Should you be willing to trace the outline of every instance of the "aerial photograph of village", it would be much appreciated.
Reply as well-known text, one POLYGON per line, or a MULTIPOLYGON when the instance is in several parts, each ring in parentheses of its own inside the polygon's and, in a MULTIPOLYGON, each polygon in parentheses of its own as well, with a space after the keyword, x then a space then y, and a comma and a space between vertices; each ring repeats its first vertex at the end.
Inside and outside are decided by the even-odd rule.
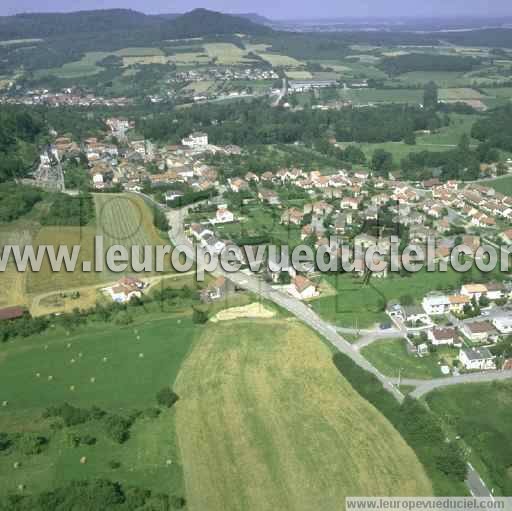
POLYGON ((509 1, 369 0, 351 5, 333 0, 315 2, 112 0, 3 0, 0 4, 0 511, 217 511, 512 510, 512 5, 509 1))

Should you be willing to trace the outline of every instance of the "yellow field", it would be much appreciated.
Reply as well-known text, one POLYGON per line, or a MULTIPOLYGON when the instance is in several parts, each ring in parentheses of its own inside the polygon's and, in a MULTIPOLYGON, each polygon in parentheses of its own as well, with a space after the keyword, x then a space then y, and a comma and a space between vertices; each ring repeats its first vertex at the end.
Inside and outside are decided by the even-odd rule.
POLYGON ((286 75, 289 79, 294 80, 308 80, 313 78, 313 75, 308 71, 286 71, 286 75))
POLYGON ((227 323, 210 324, 181 369, 175 387, 181 398, 176 406, 178 440, 184 466, 188 509, 192 511, 311 510, 333 511, 343 509, 345 496, 356 495, 430 495, 432 490, 429 480, 413 452, 389 423, 370 405, 359 396, 333 366, 329 350, 315 334, 296 321, 268 320, 238 320, 227 323))
MULTIPOLYGON (((56 253, 60 245, 68 246, 70 254, 74 245, 80 245, 80 254, 75 272, 66 272, 63 267, 60 272, 52 272, 48 258, 44 259, 40 272, 28 271, 24 273, 18 273, 11 262, 6 272, 2 273, 2 281, 4 285, 0 287, 0 307, 12 305, 27 305, 35 315, 58 311, 71 310, 76 307, 87 308, 94 304, 96 297, 96 287, 103 283, 118 280, 119 274, 112 273, 106 269, 102 272, 82 272, 82 261, 94 261, 94 236, 103 235, 105 251, 112 245, 123 245, 129 249, 134 245, 155 245, 164 243, 153 223, 152 212, 142 199, 134 196, 118 194, 99 194, 95 196, 96 210, 96 221, 86 227, 62 226, 41 226, 31 221, 20 221, 0 227, 0 245, 9 244, 21 245, 33 244, 35 252, 40 245, 54 246, 56 253), (72 291, 81 290, 79 299, 71 299, 72 291)), ((127 273, 132 273, 128 268, 127 273)))
POLYGON ((168 63, 169 57, 157 55, 151 56, 133 56, 123 57, 123 66, 126 67, 137 64, 141 65, 158 64, 164 65, 168 63))
POLYGON ((305 63, 293 58, 288 56, 270 53, 264 52, 256 52, 259 56, 268 62, 273 66, 294 67, 302 67, 305 63))
POLYGON ((230 65, 242 63, 246 61, 246 52, 233 44, 229 43, 209 43, 204 45, 210 58, 216 58, 219 65, 230 65))
POLYGON ((207 64, 210 60, 208 56, 202 53, 197 53, 193 52, 191 53, 178 53, 170 58, 178 65, 207 64))

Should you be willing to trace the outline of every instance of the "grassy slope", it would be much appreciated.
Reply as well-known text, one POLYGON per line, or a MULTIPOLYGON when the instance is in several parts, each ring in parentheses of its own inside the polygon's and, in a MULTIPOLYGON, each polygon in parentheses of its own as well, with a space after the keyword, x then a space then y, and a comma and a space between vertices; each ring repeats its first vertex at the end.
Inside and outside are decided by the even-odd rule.
POLYGON ((496 494, 511 495, 512 487, 512 472, 510 468, 512 464, 512 431, 510 427, 512 420, 512 382, 496 382, 487 384, 463 385, 456 386, 433 392, 427 398, 428 405, 443 418, 455 434, 460 435, 465 443, 472 448, 472 461, 478 468, 488 483, 496 489, 496 494))
POLYGON ((177 404, 177 428, 180 447, 185 464, 185 480, 189 508, 214 510, 249 509, 340 509, 345 495, 411 495, 430 494, 432 489, 423 470, 410 449, 382 416, 357 395, 332 365, 329 351, 314 334, 296 322, 278 320, 264 321, 237 321, 209 326, 180 372, 176 385, 178 393, 185 397, 177 404))
POLYGON ((15 454, 0 456, 0 494, 16 490, 18 484, 25 484, 28 492, 40 492, 73 479, 105 477, 166 493, 182 493, 182 473, 174 432, 175 410, 164 412, 158 419, 139 419, 132 428, 130 439, 123 445, 116 444, 107 438, 100 427, 90 424, 51 433, 47 422, 40 420, 42 411, 47 407, 65 402, 82 407, 97 405, 113 413, 127 413, 134 409, 142 410, 155 405, 155 394, 162 387, 173 384, 181 363, 189 351, 197 335, 198 327, 192 323, 189 316, 159 311, 156 303, 153 312, 141 312, 133 325, 124 328, 114 324, 91 324, 68 336, 63 331, 56 331, 0 346, 0 399, 9 401, 9 406, 0 408, 0 431, 34 431, 52 436, 49 448, 42 454, 30 457, 15 454), (98 437, 98 443, 90 447, 71 448, 67 437, 70 431, 91 434, 98 437), (110 460, 121 461, 121 468, 114 471, 107 465, 110 460), (23 463, 19 470, 11 469, 15 460, 23 463), (88 461, 86 465, 81 465, 78 460, 85 455, 88 461), (173 460, 171 467, 166 465, 167 460, 173 460), (90 381, 91 377, 97 378, 94 384, 90 381), (75 391, 70 390, 70 385, 75 385, 75 391), (50 374, 54 381, 47 381, 50 374))

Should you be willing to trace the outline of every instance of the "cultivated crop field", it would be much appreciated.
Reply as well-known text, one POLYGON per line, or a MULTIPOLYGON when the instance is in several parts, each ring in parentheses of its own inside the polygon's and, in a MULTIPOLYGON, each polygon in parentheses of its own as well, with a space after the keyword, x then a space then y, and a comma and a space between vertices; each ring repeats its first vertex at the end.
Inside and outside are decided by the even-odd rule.
POLYGON ((235 65, 247 62, 246 56, 246 52, 238 47, 231 43, 208 43, 204 45, 210 58, 214 58, 217 59, 217 63, 221 65, 235 65))
POLYGON ((176 390, 182 398, 176 406, 178 443, 182 454, 188 508, 192 511, 208 509, 212 511, 293 509, 298 511, 315 509, 338 510, 346 495, 429 495, 433 490, 415 455, 389 423, 355 392, 334 367, 329 350, 315 334, 295 320, 239 320, 210 324, 183 365, 176 382, 176 390))

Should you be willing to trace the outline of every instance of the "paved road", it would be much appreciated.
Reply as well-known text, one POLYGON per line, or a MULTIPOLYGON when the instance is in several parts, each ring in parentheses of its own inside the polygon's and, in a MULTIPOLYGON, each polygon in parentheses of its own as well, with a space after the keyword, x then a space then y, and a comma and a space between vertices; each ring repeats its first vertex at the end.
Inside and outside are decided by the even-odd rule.
POLYGON ((465 482, 472 496, 477 497, 483 497, 492 498, 492 494, 487 487, 485 483, 482 479, 479 474, 470 463, 467 463, 468 470, 467 475, 465 482))
POLYGON ((363 336, 356 342, 351 345, 358 351, 376 342, 384 341, 392 339, 403 338, 404 334, 401 330, 395 329, 392 329, 383 331, 382 330, 369 332, 363 336))
MULTIPOLYGON (((453 385, 475 383, 481 383, 506 380, 512 378, 512 370, 508 371, 490 371, 454 376, 450 376, 427 380, 402 378, 401 383, 404 385, 412 386, 416 387, 414 391, 410 393, 410 397, 419 398, 427 394, 436 389, 453 385)), ((393 383, 397 384, 397 379, 392 379, 393 383)))
MULTIPOLYGON (((249 291, 275 303, 291 313, 326 339, 341 352, 348 356, 362 368, 376 376, 387 390, 401 403, 404 398, 403 394, 395 387, 390 379, 382 374, 356 350, 337 332, 335 327, 322 319, 306 304, 282 292, 275 289, 255 276, 238 272, 228 273, 219 268, 214 274, 223 276, 233 282, 238 287, 249 291)), ((169 236, 174 245, 183 245, 193 247, 183 231, 183 221, 190 206, 179 210, 174 210, 167 213, 170 226, 169 236)))
MULTIPOLYGON (((216 274, 222 274, 237 285, 273 302, 287 310, 316 331, 326 339, 341 352, 348 356, 363 369, 375 375, 383 385, 399 402, 403 402, 404 396, 395 386, 398 382, 381 374, 375 367, 362 356, 356 348, 339 335, 339 329, 321 319, 313 310, 302 302, 274 289, 264 282, 251 275, 247 275, 240 272, 228 273, 219 270, 216 274)), ((505 372, 496 371, 490 372, 428 380, 421 380, 403 379, 401 383, 405 385, 412 385, 417 388, 411 393, 412 397, 418 398, 437 388, 455 384, 481 382, 506 379, 512 377, 512 371, 505 372)), ((183 221, 190 206, 181 210, 174 210, 167 214, 171 228, 168 235, 175 245, 181 244, 191 246, 190 242, 183 232, 183 221)), ((468 472, 466 484, 472 495, 488 497, 492 495, 476 470, 468 462, 468 472)), ((367 337, 368 341, 377 340, 376 332, 368 332, 367 337)), ((400 332, 389 332, 389 335, 396 335, 400 332)))

